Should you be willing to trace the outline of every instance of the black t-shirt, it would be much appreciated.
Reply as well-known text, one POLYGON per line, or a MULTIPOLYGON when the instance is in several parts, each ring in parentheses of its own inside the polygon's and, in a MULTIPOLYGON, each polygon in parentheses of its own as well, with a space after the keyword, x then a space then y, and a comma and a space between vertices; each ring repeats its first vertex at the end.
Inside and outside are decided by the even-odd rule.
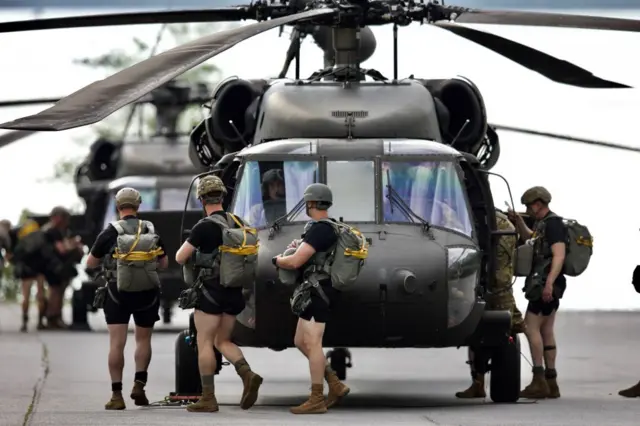
MULTIPOLYGON (((566 230, 562 218, 557 216, 555 217, 545 219, 545 230, 544 232, 545 238, 550 249, 552 245, 561 242, 566 244, 566 230)), ((560 272, 554 283, 554 292, 558 298, 561 298, 566 288, 566 277, 560 272)), ((545 272, 546 273, 550 272, 551 265, 550 263, 545 272)), ((546 217, 552 213, 550 212, 546 217)))
MULTIPOLYGON (((337 243, 338 237, 333 227, 329 224, 321 222, 314 222, 302 237, 303 238, 303 242, 308 244, 315 249, 316 252, 326 252, 330 250, 333 245, 337 243)), ((324 287, 332 288, 330 279, 326 279, 319 282, 324 287)))
MULTIPOLYGON (((97 236, 95 243, 91 249, 91 255, 97 258, 102 258, 111 253, 114 248, 117 241, 118 233, 116 229, 110 224, 97 236)), ((164 244, 160 238, 158 241, 158 247, 165 251, 164 244)), ((123 218, 123 220, 136 218, 132 214, 123 218)), ((161 258, 166 256, 166 252, 158 257, 161 258)))

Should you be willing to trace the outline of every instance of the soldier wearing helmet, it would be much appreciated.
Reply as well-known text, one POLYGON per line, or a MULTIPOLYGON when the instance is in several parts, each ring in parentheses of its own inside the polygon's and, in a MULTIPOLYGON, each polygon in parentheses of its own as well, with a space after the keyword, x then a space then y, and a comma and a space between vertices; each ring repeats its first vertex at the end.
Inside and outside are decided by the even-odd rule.
POLYGON ((192 229, 189 238, 185 241, 176 254, 176 262, 184 266, 194 255, 196 260, 193 266, 201 269, 200 275, 202 287, 198 289, 196 305, 194 311, 194 320, 197 334, 198 362, 202 386, 202 396, 197 402, 188 406, 187 410, 191 412, 215 412, 219 410, 214 388, 214 376, 216 369, 216 361, 214 346, 235 366, 236 371, 243 383, 243 391, 240 403, 241 409, 250 409, 257 400, 259 388, 263 380, 259 375, 252 371, 241 350, 231 339, 236 317, 245 309, 245 301, 242 288, 224 287, 220 281, 220 268, 215 265, 218 251, 223 242, 222 226, 216 221, 222 220, 235 228, 239 228, 238 223, 243 223, 242 219, 224 212, 222 204, 227 190, 222 180, 218 176, 210 175, 200 179, 197 185, 197 197, 200 201, 207 216, 199 221, 192 229))
POLYGON ((151 337, 154 325, 159 319, 159 279, 157 275, 157 268, 168 268, 168 259, 164 251, 164 246, 152 223, 138 218, 138 209, 143 201, 139 192, 133 188, 123 188, 116 193, 115 204, 120 220, 112 222, 98 235, 87 259, 87 268, 97 268, 102 261, 107 288, 101 292, 103 296, 102 302, 93 301, 103 308, 110 336, 110 350, 108 363, 111 380, 112 397, 104 408, 108 410, 125 410, 125 403, 122 393, 122 380, 124 364, 124 349, 127 337, 129 320, 133 316, 135 325, 136 351, 134 384, 130 396, 136 406, 149 405, 145 390, 151 358, 151 337), (121 268, 131 268, 134 262, 144 263, 144 267, 134 267, 145 272, 154 281, 149 285, 141 286, 142 281, 133 269, 127 269, 130 274, 121 274, 121 268), (149 256, 144 260, 137 260, 118 250, 149 256), (133 277, 126 288, 122 283, 124 275, 133 277), (127 242, 128 248, 120 248, 127 242), (147 241, 152 241, 151 246, 147 246, 147 241))
POLYGON ((562 272, 566 251, 566 232, 562 219, 548 208, 552 198, 548 190, 541 186, 536 186, 525 191, 521 198, 521 203, 526 206, 527 214, 536 220, 533 230, 529 229, 521 216, 510 210, 509 217, 515 223, 521 239, 533 245, 533 260, 530 274, 525 281, 524 293, 529 302, 525 316, 526 334, 530 346, 533 365, 533 378, 531 384, 522 391, 520 396, 524 398, 560 398, 555 362, 557 353, 554 326, 555 316, 566 287, 566 279, 562 272))
MULTIPOLYGON (((336 374, 326 362, 323 352, 322 341, 326 323, 330 320, 331 308, 339 298, 340 292, 333 287, 330 278, 318 280, 319 289, 313 288, 311 292, 311 303, 299 316, 294 340, 295 346, 308 358, 311 376, 312 390, 309 399, 298 407, 292 407, 291 412, 295 414, 316 414, 324 412, 349 393, 349 388, 340 381, 336 374), (329 392, 326 404, 323 394, 324 379, 328 382, 329 392)), ((314 256, 331 252, 339 239, 332 225, 319 221, 324 219, 335 220, 329 217, 328 209, 333 205, 332 191, 326 184, 315 183, 308 186, 303 193, 307 215, 312 219, 306 227, 300 243, 295 242, 289 246, 298 248, 291 256, 277 256, 272 259, 276 267, 286 269, 302 269, 314 256)))

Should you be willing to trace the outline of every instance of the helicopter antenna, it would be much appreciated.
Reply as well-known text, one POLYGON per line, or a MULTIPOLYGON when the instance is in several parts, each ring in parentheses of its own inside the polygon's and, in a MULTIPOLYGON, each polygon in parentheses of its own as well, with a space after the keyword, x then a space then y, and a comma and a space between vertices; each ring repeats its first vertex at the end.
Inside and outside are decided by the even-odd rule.
MULTIPOLYGON (((162 39, 163 34, 168 24, 163 24, 157 33, 155 42, 150 52, 149 57, 150 58, 154 56, 162 39)), ((137 109, 138 104, 137 103, 132 106, 129 112, 124 128, 122 136, 123 141, 125 138, 137 109)), ((140 126, 139 133, 143 132, 142 131, 143 116, 140 113, 140 126)))
POLYGON ((449 145, 453 146, 458 139, 461 135, 464 130, 470 122, 469 118, 468 120, 467 118, 464 123, 452 141, 449 145))
POLYGON ((398 80, 398 25, 394 23, 393 28, 393 78, 394 82, 398 80))
POLYGON ((236 133, 236 134, 243 142, 245 146, 246 146, 250 145, 248 143, 243 136, 239 131, 239 130, 233 121, 234 120, 229 120, 229 123, 233 129, 236 133))

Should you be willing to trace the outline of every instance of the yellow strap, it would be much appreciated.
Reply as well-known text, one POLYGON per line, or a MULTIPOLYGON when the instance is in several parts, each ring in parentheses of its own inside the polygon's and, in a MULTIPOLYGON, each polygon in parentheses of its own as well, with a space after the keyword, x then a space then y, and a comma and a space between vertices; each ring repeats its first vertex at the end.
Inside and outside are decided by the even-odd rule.
MULTIPOLYGON (((247 247, 257 247, 255 246, 247 246, 246 241, 247 243, 247 232, 251 233, 251 234, 255 235, 257 231, 255 228, 251 228, 244 225, 236 218, 236 216, 230 213, 227 213, 243 232, 243 241, 239 249, 233 249, 228 247, 222 246, 220 247, 220 251, 236 254, 241 254, 230 251, 233 250, 241 250, 247 247)), ((254 254, 253 252, 248 254, 254 254)))
POLYGON ((139 219, 138 229, 137 230, 135 239, 131 247, 127 253, 123 255, 123 254, 119 253, 117 246, 115 252, 113 256, 113 257, 121 260, 128 259, 128 256, 132 254, 139 241, 141 233, 142 223, 141 219, 140 221, 139 219))
POLYGON ((578 237, 575 242, 579 245, 581 245, 589 247, 593 247, 593 238, 578 237))
POLYGON ((220 246, 218 251, 232 254, 244 256, 257 254, 259 249, 257 245, 246 245, 240 248, 236 248, 225 246, 220 246))
POLYGON ((21 239, 30 234, 40 229, 40 228, 39 224, 35 221, 31 220, 29 220, 20 228, 17 235, 18 239, 21 239))
POLYGON ((125 258, 130 261, 151 261, 164 254, 164 252, 161 248, 157 248, 149 252, 135 251, 131 251, 124 255, 120 254, 114 254, 113 257, 121 260, 125 258))

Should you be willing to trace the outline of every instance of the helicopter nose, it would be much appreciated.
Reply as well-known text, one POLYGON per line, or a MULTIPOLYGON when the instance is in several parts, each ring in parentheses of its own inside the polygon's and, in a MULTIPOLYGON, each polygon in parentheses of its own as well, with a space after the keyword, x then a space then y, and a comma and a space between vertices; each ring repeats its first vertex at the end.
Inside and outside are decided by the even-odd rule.
POLYGON ((399 269, 394 272, 393 277, 393 281, 394 287, 400 287, 408 294, 412 294, 416 292, 417 288, 417 279, 414 273, 407 269, 399 269))

